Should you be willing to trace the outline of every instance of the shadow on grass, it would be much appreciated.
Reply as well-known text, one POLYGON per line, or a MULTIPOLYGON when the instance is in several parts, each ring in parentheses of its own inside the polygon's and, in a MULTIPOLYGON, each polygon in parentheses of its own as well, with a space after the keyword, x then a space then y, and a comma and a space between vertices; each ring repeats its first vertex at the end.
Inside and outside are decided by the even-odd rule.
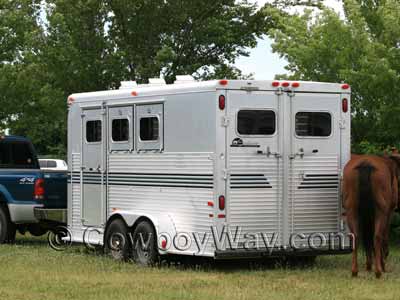
MULTIPOLYGON (((291 270, 302 269, 312 269, 315 267, 327 269, 335 269, 339 267, 348 267, 350 263, 350 256, 329 256, 331 257, 324 256, 316 258, 314 257, 291 257, 269 258, 255 259, 223 260, 219 261, 211 258, 207 258, 187 256, 170 255, 172 256, 164 256, 155 268, 171 268, 181 270, 215 271, 219 272, 230 273, 248 271, 283 269, 291 270)), ((28 233, 24 235, 18 234, 15 244, 21 246, 30 246, 47 248, 53 251, 48 243, 47 234, 36 238, 28 233)), ((73 244, 60 251, 72 254, 77 254, 90 257, 101 256, 106 256, 101 248, 89 249, 83 245, 79 244, 73 244)), ((131 259, 128 263, 135 264, 131 259)))

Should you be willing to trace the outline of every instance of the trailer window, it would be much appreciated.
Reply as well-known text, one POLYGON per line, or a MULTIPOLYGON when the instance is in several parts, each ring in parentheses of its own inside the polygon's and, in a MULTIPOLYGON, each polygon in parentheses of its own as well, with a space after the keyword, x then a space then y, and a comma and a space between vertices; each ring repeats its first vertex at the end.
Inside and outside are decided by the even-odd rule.
POLYGON ((298 112, 295 117, 295 125, 296 135, 304 137, 304 136, 315 137, 326 137, 331 135, 332 128, 331 122, 332 122, 330 113, 324 112, 298 112))
POLYGON ((238 112, 237 123, 237 129, 239 134, 244 135, 271 135, 275 133, 276 127, 276 121, 275 112, 270 110, 242 110, 238 112))
POLYGON ((113 120, 112 121, 112 140, 115 142, 129 141, 129 123, 128 119, 115 119, 113 120))
POLYGON ((157 117, 145 117, 140 119, 140 139, 143 141, 153 141, 158 140, 159 136, 159 121, 157 117))
POLYGON ((87 142, 91 143, 92 142, 100 142, 102 138, 102 125, 100 120, 90 120, 92 121, 87 121, 86 126, 86 138, 87 142))

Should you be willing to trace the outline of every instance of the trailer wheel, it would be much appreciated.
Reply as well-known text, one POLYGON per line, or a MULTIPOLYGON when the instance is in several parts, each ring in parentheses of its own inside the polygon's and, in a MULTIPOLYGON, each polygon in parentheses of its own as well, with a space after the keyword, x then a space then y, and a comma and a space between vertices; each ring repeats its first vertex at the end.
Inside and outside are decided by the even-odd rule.
POLYGON ((4 208, 4 207, 0 206, 0 244, 9 243, 11 243, 15 241, 16 231, 16 227, 14 223, 12 223, 7 213, 4 208))
POLYGON ((125 223, 120 219, 114 219, 109 225, 106 231, 105 236, 105 244, 104 246, 105 252, 115 259, 122 261, 126 261, 130 255, 131 243, 129 239, 128 233, 128 229, 125 223))
POLYGON ((133 233, 133 247, 132 252, 134 261, 138 264, 142 266, 152 266, 156 264, 158 260, 157 240, 155 231, 152 225, 147 221, 141 221, 136 227, 133 233))

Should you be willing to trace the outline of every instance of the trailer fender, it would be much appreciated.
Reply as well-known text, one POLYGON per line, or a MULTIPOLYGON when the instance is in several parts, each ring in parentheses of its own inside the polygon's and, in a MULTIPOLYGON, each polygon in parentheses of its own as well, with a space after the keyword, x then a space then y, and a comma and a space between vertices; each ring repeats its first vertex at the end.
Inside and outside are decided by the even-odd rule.
POLYGON ((141 218, 145 218, 151 221, 156 231, 157 239, 164 237, 170 242, 176 234, 176 228, 172 218, 169 214, 165 215, 165 214, 161 215, 141 213, 119 210, 114 212, 110 215, 109 220, 119 217, 124 220, 128 227, 133 227, 141 218))

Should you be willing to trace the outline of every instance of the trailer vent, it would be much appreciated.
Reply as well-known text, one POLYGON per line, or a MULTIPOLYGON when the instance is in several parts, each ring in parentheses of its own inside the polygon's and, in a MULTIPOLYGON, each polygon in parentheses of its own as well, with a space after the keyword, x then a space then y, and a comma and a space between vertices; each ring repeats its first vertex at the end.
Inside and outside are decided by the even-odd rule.
POLYGON ((303 179, 298 188, 301 189, 337 189, 339 185, 339 179, 338 174, 308 174, 303 176, 303 179))
POLYGON ((176 82, 175 80, 174 84, 180 84, 191 83, 195 82, 195 79, 190 75, 177 75, 176 78, 176 82))
POLYGON ((149 84, 146 86, 159 86, 166 85, 166 83, 164 79, 160 78, 150 78, 149 80, 149 84))
POLYGON ((136 82, 137 81, 122 81, 120 82, 121 84, 119 88, 120 90, 125 89, 129 89, 136 88, 138 86, 136 82))

